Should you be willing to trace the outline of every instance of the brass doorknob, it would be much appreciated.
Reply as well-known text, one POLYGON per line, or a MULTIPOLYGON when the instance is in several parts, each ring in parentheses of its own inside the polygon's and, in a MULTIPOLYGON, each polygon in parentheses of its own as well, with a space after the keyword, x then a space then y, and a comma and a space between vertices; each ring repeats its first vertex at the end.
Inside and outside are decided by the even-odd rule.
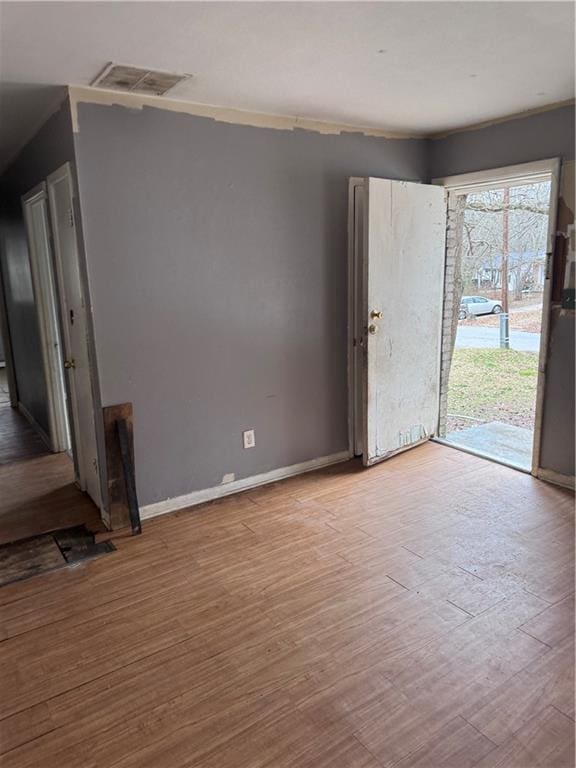
POLYGON ((64 363, 64 368, 67 369, 75 369, 76 367, 74 359, 70 359, 72 360, 65 360, 64 363))
POLYGON ((370 314, 371 318, 374 319, 381 319, 383 316, 383 312, 380 310, 372 310, 370 314))

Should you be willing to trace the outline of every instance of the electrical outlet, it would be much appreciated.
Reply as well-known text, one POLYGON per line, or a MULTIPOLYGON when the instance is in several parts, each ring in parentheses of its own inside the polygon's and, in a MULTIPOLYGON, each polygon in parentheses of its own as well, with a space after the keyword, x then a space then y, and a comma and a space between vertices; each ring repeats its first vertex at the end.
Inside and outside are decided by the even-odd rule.
POLYGON ((254 430, 247 430, 243 432, 243 447, 246 449, 255 447, 255 434, 254 430))

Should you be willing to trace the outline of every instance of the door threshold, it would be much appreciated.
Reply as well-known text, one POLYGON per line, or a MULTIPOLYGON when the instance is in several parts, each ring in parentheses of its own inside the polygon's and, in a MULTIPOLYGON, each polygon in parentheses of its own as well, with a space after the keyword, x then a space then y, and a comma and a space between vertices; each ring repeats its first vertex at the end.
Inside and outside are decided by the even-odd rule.
POLYGON ((440 437, 432 437, 432 441, 455 449, 496 463, 526 474, 531 475, 532 473, 530 469, 516 463, 502 459, 483 451, 458 444, 440 437))

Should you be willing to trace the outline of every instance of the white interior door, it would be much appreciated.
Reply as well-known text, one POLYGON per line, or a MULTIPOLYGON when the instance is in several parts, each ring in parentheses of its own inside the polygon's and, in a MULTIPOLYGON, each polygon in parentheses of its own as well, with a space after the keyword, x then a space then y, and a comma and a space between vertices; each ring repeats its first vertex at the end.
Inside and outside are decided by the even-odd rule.
POLYGON ((362 306, 363 324, 353 346, 360 349, 361 369, 359 376, 362 400, 362 413, 359 426, 364 464, 371 465, 432 437, 437 430, 439 402, 441 335, 445 252, 446 214, 443 189, 436 186, 374 178, 351 181, 351 186, 362 186, 362 217, 355 217, 364 231, 363 237, 356 237, 359 281, 355 304, 362 306))
POLYGON ((47 389, 50 432, 49 436, 51 448, 55 452, 70 451, 69 427, 62 365, 63 359, 59 327, 55 285, 50 247, 46 187, 44 183, 23 197, 23 209, 29 247, 31 269, 38 319, 47 389))
POLYGON ((91 497, 101 508, 101 495, 95 422, 95 411, 92 393, 90 361, 88 351, 88 330, 85 299, 80 272, 73 203, 74 189, 69 165, 67 164, 48 177, 49 206, 53 233, 56 274, 59 290, 65 353, 65 366, 71 403, 75 459, 78 483, 91 497))

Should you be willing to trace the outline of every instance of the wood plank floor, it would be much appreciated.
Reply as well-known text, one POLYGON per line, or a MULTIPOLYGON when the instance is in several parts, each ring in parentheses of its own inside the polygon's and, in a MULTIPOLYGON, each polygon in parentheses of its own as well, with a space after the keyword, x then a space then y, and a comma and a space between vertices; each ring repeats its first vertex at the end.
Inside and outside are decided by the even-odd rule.
POLYGON ((353 462, 147 522, 142 537, 117 539, 118 552, 99 560, 0 589, 0 739, 2 768, 385 768, 574 768, 573 543, 573 496, 528 476, 444 446, 428 444, 366 471, 353 462))
POLYGON ((55 530, 83 524, 91 531, 102 531, 103 527, 98 510, 88 496, 80 491, 75 485, 73 464, 66 454, 50 453, 41 457, 0 465, 0 544, 10 542, 55 530))
POLYGON ((14 409, 8 403, 0 403, 0 466, 16 461, 50 453, 48 447, 38 433, 18 410, 14 409))

